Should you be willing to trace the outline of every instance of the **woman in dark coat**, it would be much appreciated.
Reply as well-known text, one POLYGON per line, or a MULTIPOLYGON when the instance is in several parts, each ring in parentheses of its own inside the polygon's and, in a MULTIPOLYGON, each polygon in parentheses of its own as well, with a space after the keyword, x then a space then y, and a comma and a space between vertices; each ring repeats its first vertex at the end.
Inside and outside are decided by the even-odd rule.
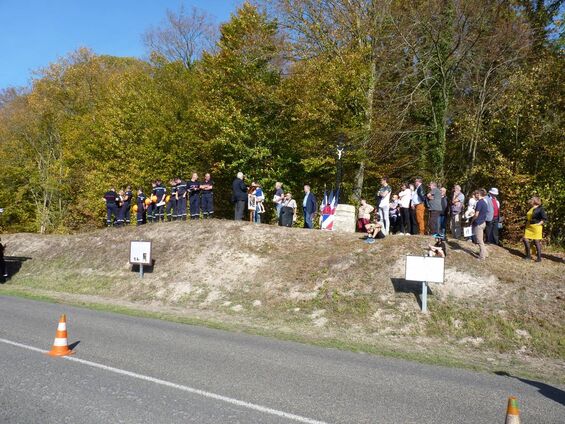
POLYGON ((285 194, 285 196, 282 205, 281 214, 279 220, 279 225, 282 226, 291 227, 296 220, 296 216, 297 206, 296 201, 292 198, 292 194, 289 192, 285 194))

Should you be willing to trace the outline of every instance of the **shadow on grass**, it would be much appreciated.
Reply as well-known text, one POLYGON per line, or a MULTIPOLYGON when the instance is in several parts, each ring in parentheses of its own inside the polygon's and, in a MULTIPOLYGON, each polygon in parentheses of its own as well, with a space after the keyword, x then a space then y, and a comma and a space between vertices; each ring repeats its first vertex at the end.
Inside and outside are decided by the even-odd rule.
MULTIPOLYGON (((542 258, 548 260, 559 263, 565 263, 565 257, 560 257, 556 255, 549 254, 543 253, 543 246, 542 249, 542 258)), ((515 248, 503 246, 503 248, 511 254, 518 257, 522 258, 526 257, 524 251, 515 248)), ((535 252, 535 246, 532 242, 532 253, 535 252)))
POLYGON ((0 272, 0 284, 7 281, 13 276, 19 272, 22 266, 23 262, 33 259, 31 257, 19 256, 4 256, 5 263, 6 269, 7 277, 4 277, 2 272, 0 272))
MULTIPOLYGON (((391 278, 391 282, 396 293, 412 293, 415 297, 418 304, 421 309, 422 306, 421 294, 422 292, 422 282, 410 281, 400 278, 391 278)), ((434 295, 429 285, 428 284, 428 295, 434 295)))
MULTIPOLYGON (((152 264, 150 265, 143 265, 143 272, 144 274, 149 273, 153 273, 154 266, 155 264, 155 260, 152 260, 152 264)), ((136 272, 139 273, 140 269, 140 265, 136 264, 132 264, 132 272, 136 272)))
POLYGON ((455 251, 455 250, 459 250, 467 253, 473 257, 477 258, 477 253, 473 250, 464 246, 462 246, 461 242, 449 241, 447 243, 450 248, 455 251))
POLYGON ((514 376, 504 371, 496 371, 495 373, 496 375, 514 378, 524 383, 535 387, 539 389, 539 393, 545 397, 554 401, 562 405, 565 405, 565 391, 545 383, 533 380, 530 380, 514 376))

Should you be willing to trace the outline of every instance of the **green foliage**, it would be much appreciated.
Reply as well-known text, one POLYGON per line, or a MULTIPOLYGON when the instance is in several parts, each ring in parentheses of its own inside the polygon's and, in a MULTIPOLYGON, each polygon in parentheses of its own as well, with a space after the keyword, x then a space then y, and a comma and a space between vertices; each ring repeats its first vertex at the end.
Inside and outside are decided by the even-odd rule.
POLYGON ((479 186, 500 188, 505 220, 505 236, 516 240, 521 235, 527 198, 540 194, 550 218, 546 228, 551 242, 564 243, 563 222, 565 215, 565 163, 563 129, 565 73, 560 37, 551 37, 546 23, 557 19, 555 10, 532 10, 530 2, 520 2, 520 10, 505 2, 490 2, 485 0, 412 2, 307 2, 303 0, 272 0, 280 13, 273 16, 246 2, 220 28, 220 37, 215 47, 187 65, 181 61, 165 60, 154 51, 150 61, 97 55, 83 48, 37 72, 32 85, 20 93, 10 89, 0 95, 0 205, 6 209, 0 221, 3 230, 18 231, 64 232, 103 225, 104 205, 100 197, 111 185, 149 188, 151 179, 211 172, 216 182, 217 215, 231 216, 230 183, 238 170, 262 183, 268 195, 278 180, 297 195, 308 182, 319 196, 335 182, 336 162, 335 145, 338 134, 346 134, 347 144, 343 164, 343 198, 374 197, 381 175, 389 176, 394 185, 418 175, 448 184, 461 183, 467 192, 479 186), (540 44, 538 34, 548 38, 540 44))

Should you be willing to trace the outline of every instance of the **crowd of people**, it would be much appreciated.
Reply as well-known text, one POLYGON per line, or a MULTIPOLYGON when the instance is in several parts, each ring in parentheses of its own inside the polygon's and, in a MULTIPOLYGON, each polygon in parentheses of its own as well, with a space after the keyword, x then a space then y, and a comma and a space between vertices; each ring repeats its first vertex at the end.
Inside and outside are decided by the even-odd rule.
MULTIPOLYGON (((243 172, 239 172, 234 180, 232 184, 232 198, 231 200, 234 205, 234 220, 243 220, 246 208, 249 212, 251 221, 257 223, 261 223, 263 214, 265 213, 265 195, 260 183, 256 181, 252 182, 249 187, 245 184, 243 172)), ((283 190, 283 184, 280 182, 275 182, 275 190, 272 200, 275 208, 277 223, 281 226, 291 227, 298 219, 298 205, 291 192, 283 190)), ((304 222, 304 228, 313 229, 315 216, 318 211, 318 205, 317 200, 309 185, 304 185, 304 194, 302 206, 302 210, 304 222)))
MULTIPOLYGON (((397 191, 390 186, 387 178, 382 178, 374 206, 365 199, 360 200, 357 219, 357 229, 367 235, 365 242, 372 243, 391 234, 402 235, 433 235, 437 242, 430 249, 431 254, 445 256, 447 232, 451 231, 451 237, 458 240, 465 239, 472 241, 479 246, 478 259, 483 260, 488 257, 487 244, 500 245, 499 230, 502 226, 503 219, 498 189, 493 186, 490 190, 476 189, 467 200, 458 184, 449 189, 432 181, 425 186, 421 178, 415 178, 413 182, 402 183, 397 191)), ((176 177, 170 181, 167 189, 160 180, 153 181, 149 196, 140 188, 135 199, 130 185, 118 192, 112 187, 104 196, 107 209, 107 226, 129 225, 131 212, 135 213, 137 224, 179 220, 207 218, 213 216, 214 210, 213 190, 214 184, 208 172, 201 182, 196 172, 188 182, 176 177)), ((260 183, 254 180, 248 187, 240 171, 233 181, 231 202, 234 206, 234 220, 243 220, 247 209, 249 220, 260 224, 266 211, 266 195, 260 183)), ((542 228, 547 218, 538 196, 530 200, 531 208, 527 215, 526 229, 523 239, 526 259, 531 259, 531 242, 535 245, 537 255, 536 260, 541 261, 542 228)), ((277 182, 272 197, 278 225, 291 227, 297 222, 299 205, 290 191, 283 191, 283 183, 277 182)), ((302 202, 303 227, 309 229, 314 228, 316 215, 319 211, 317 200, 309 185, 304 185, 304 194, 302 202)))
POLYGON ((160 179, 152 182, 151 192, 147 195, 142 188, 138 188, 135 198, 130 185, 117 192, 113 186, 105 194, 103 199, 106 205, 107 214, 106 222, 107 226, 116 226, 129 225, 131 221, 131 212, 135 214, 137 226, 147 223, 181 220, 187 220, 188 213, 192 219, 207 218, 214 216, 214 202, 213 195, 214 183, 209 173, 206 173, 204 179, 200 181, 197 173, 193 173, 191 179, 187 181, 179 177, 171 179, 167 188, 160 179))
MULTIPOLYGON (((465 197, 459 185, 455 185, 451 190, 432 181, 425 189, 422 178, 416 178, 413 183, 402 183, 399 192, 394 192, 387 179, 382 177, 374 208, 363 198, 359 207, 358 226, 359 231, 369 231, 367 226, 371 224, 371 213, 375 211, 377 225, 381 227, 382 237, 389 234, 412 235, 423 235, 427 233, 433 235, 438 242, 436 248, 443 242, 442 255, 446 256, 445 243, 448 227, 454 239, 467 238, 479 245, 479 259, 483 260, 489 255, 485 244, 499 244, 499 229, 502 224, 502 218, 497 188, 491 188, 488 193, 483 189, 475 190, 470 197, 465 208, 465 197)), ((429 249, 439 255, 441 249, 429 249)), ((369 236, 367 241, 371 243, 373 238, 369 236)))

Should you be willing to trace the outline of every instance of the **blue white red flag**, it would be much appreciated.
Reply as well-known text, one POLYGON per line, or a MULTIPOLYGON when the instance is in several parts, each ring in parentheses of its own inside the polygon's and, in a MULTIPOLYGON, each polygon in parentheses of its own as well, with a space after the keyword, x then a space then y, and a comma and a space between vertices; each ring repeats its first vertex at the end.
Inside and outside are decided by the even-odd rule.
POLYGON ((324 230, 332 231, 334 222, 334 216, 337 205, 337 197, 332 190, 328 199, 327 193, 324 193, 324 199, 321 206, 321 229, 324 230))

